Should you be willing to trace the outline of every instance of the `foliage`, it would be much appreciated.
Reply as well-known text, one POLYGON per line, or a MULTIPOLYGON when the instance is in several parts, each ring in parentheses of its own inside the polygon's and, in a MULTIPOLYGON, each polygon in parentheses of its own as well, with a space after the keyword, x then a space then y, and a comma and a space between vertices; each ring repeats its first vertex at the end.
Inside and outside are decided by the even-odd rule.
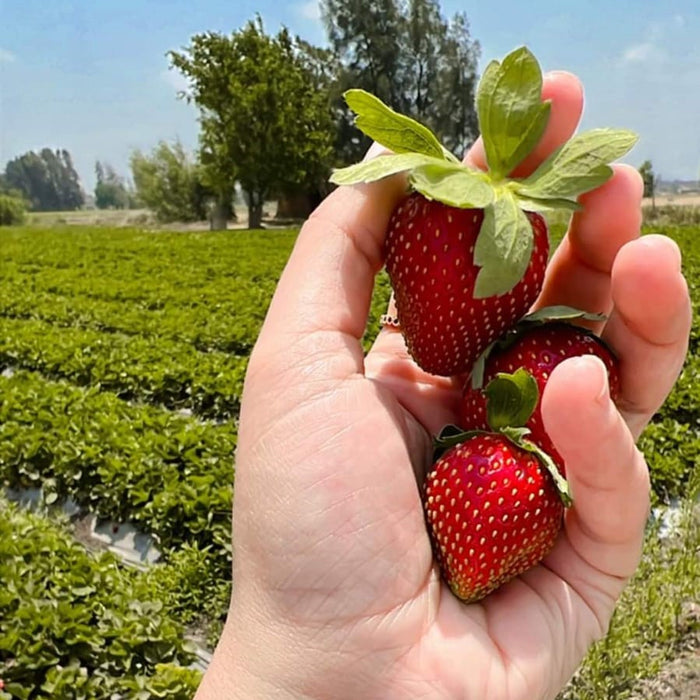
POLYGON ((109 164, 104 164, 98 161, 95 166, 96 176, 96 184, 94 194, 96 207, 100 209, 124 209, 129 208, 132 203, 132 198, 126 186, 124 179, 117 174, 109 164))
POLYGON ((645 206, 643 210, 644 222, 650 226, 696 226, 700 225, 700 206, 692 205, 683 205, 663 204, 665 205, 645 206))
POLYGON ((26 202, 23 198, 6 194, 0 194, 0 226, 19 225, 23 223, 26 217, 26 202))
POLYGON ((22 371, 0 378, 0 481, 14 488, 41 487, 48 502, 72 498, 81 506, 103 518, 131 522, 156 537, 162 550, 169 550, 191 541, 203 546, 215 545, 218 557, 225 562, 229 557, 231 486, 236 438, 235 426, 203 424, 188 418, 147 406, 132 406, 111 395, 93 389, 86 391, 62 382, 48 382, 35 373, 22 371))
POLYGON ((7 163, 4 178, 4 186, 19 190, 35 211, 54 211, 79 209, 84 203, 84 196, 69 152, 65 149, 53 151, 45 147, 39 153, 29 152, 15 158, 7 163))
POLYGON ((112 697, 150 698, 154 697, 191 698, 196 688, 201 674, 178 667, 193 660, 192 651, 183 641, 183 629, 163 612, 163 607, 151 588, 134 572, 123 569, 112 555, 92 556, 64 531, 44 518, 26 513, 3 501, 0 505, 0 640, 0 677, 4 681, 6 697, 36 700, 47 698, 101 699, 112 697), (157 689, 160 695, 145 693, 157 689))
POLYGON ((207 219, 207 203, 209 193, 203 184, 196 164, 192 161, 179 141, 171 145, 162 140, 149 155, 137 150, 131 154, 130 163, 133 178, 138 198, 143 204, 154 212, 159 221, 165 222, 176 221, 186 222, 207 219))
POLYGON ((231 574, 228 563, 223 561, 210 547, 201 547, 194 543, 186 543, 169 555, 167 562, 154 564, 145 574, 149 586, 154 592, 157 599, 162 601, 169 613, 184 624, 193 624, 204 627, 210 636, 210 645, 214 647, 223 624, 231 595, 231 574), (206 595, 202 595, 202 591, 206 591, 206 595))
POLYGON ((460 155, 477 136, 477 121, 474 105, 480 44, 471 38, 467 16, 459 12, 450 20, 442 17, 438 0, 410 0, 405 3, 389 0, 369 4, 356 0, 323 0, 321 8, 330 43, 341 65, 335 92, 335 106, 339 116, 336 149, 342 163, 354 162, 360 159, 369 142, 354 129, 352 116, 342 100, 341 93, 350 88, 362 88, 374 94, 396 110, 417 119, 431 128, 446 147, 460 155))
POLYGON ((9 319, 0 317, 0 371, 6 367, 23 368, 41 371, 47 377, 68 379, 81 386, 100 386, 102 390, 112 391, 121 399, 159 404, 173 410, 188 409, 205 418, 223 420, 237 416, 247 359, 220 352, 200 352, 188 345, 156 337, 148 338, 67 327, 61 328, 41 320, 25 319, 9 319))
POLYGON ((656 187, 660 179, 660 177, 654 173, 652 162, 650 160, 646 160, 638 169, 642 179, 644 187, 643 196, 647 198, 654 198, 656 190, 656 187))
POLYGON ((181 52, 170 51, 171 64, 187 78, 190 88, 185 96, 200 108, 202 160, 210 182, 218 181, 223 189, 229 186, 235 172, 248 202, 250 228, 260 228, 263 202, 270 197, 291 190, 318 187, 328 174, 331 151, 331 114, 326 95, 317 89, 318 74, 309 69, 310 58, 303 55, 307 45, 292 38, 284 27, 274 38, 265 33, 260 17, 229 36, 213 33, 199 34, 192 37, 190 45, 181 52))
MULTIPOLYGON (((50 322, 58 333, 60 326, 101 331, 105 348, 112 342, 113 334, 170 341, 192 346, 202 352, 220 352, 248 355, 261 327, 273 291, 298 233, 287 230, 240 232, 234 237, 223 234, 201 233, 160 233, 156 236, 133 230, 82 227, 65 232, 36 227, 5 231, 0 249, 0 316, 17 319, 35 319, 50 322)), ((171 342, 166 342, 167 352, 174 352, 171 342)))

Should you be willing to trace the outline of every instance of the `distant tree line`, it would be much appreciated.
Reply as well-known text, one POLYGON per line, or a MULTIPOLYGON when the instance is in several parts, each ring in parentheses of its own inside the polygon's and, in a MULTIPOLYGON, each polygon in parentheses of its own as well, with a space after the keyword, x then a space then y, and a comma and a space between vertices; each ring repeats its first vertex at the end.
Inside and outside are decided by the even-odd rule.
MULTIPOLYGON (((150 152, 134 151, 130 157, 131 185, 107 163, 96 162, 95 207, 106 208, 148 207, 162 221, 211 219, 212 228, 224 228, 232 216, 237 193, 247 202, 249 226, 261 226, 264 201, 279 200, 278 213, 302 218, 329 192, 328 178, 331 169, 360 159, 370 143, 355 127, 342 95, 350 87, 367 89, 395 109, 426 123, 452 152, 461 156, 477 136, 478 127, 474 103, 480 46, 471 36, 466 14, 443 17, 438 0, 319 0, 329 47, 313 46, 283 28, 273 35, 268 34, 259 15, 229 35, 209 32, 193 35, 185 48, 167 53, 171 68, 185 77, 186 87, 178 96, 198 107, 200 130, 197 152, 189 155, 180 143, 159 142, 150 152)), ((84 206, 85 198, 68 152, 44 149, 39 153, 28 153, 9 162, 0 181, 0 191, 21 196, 30 210, 73 209, 84 206)), ((649 161, 641 167, 646 193, 653 196, 656 182, 649 161)))
MULTIPOLYGON (((327 194, 330 169, 359 159, 369 144, 353 126, 353 118, 342 99, 343 91, 353 86, 371 91, 394 108, 428 124, 449 148, 460 153, 476 138, 477 126, 474 103, 479 45, 471 36, 466 14, 444 18, 437 0, 380 0, 374 4, 354 0, 321 0, 321 11, 328 38, 328 49, 314 46, 293 35, 285 28, 269 36, 259 16, 229 35, 210 32, 193 35, 184 50, 168 52, 170 67, 184 75, 188 86, 179 96, 198 107, 200 127, 197 153, 188 155, 180 144, 159 143, 150 153, 134 152, 130 160, 133 188, 106 163, 97 162, 94 201, 99 208, 125 208, 138 203, 151 208, 161 220, 193 220, 209 216, 214 228, 223 228, 233 212, 234 193, 241 192, 247 205, 250 227, 260 226, 264 201, 279 199, 287 213, 302 216, 327 194)), ((27 153, 7 164, 1 187, 20 193, 31 210, 74 209, 84 205, 85 197, 67 151, 27 153)))

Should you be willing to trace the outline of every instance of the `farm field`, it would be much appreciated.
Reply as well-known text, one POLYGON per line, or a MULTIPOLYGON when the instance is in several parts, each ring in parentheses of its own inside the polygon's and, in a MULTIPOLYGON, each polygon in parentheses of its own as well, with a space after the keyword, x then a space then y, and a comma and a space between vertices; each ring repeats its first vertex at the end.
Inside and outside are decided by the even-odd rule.
MULTIPOLYGON (((132 228, 98 228, 87 225, 46 228, 37 225, 0 230, 0 479, 6 491, 40 489, 42 504, 34 514, 0 499, 0 677, 4 684, 0 698, 191 697, 199 679, 191 640, 213 648, 224 617, 230 590, 230 516, 238 412, 246 364, 276 284, 295 240, 296 230, 150 233, 132 228), (86 513, 108 522, 129 523, 153 538, 161 554, 158 562, 141 570, 125 564, 84 536, 77 525, 86 513), (73 503, 73 516, 62 515, 61 503, 73 503)), ((644 562, 614 619, 609 638, 595 649, 562 698, 630 698, 638 679, 655 674, 693 633, 687 606, 700 603, 700 524, 695 506, 700 490, 700 226, 654 225, 650 230, 672 236, 682 248, 695 311, 691 350, 679 384, 640 442, 651 468, 657 517, 651 519, 644 562), (676 529, 660 538, 668 520, 657 516, 673 503, 676 529)), ((379 276, 365 342, 375 335, 389 292, 386 276, 379 276)))

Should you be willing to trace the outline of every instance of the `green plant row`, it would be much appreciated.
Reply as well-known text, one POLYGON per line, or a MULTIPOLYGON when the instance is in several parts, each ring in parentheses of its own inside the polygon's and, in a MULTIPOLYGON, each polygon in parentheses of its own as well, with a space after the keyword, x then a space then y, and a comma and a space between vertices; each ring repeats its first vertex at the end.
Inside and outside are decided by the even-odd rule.
MULTIPOLYGON (((118 235, 123 247, 113 249, 114 233, 105 229, 102 240, 97 234, 86 237, 77 232, 39 231, 38 239, 50 252, 38 248, 35 234, 17 228, 9 238, 7 251, 0 258, 4 273, 0 279, 0 317, 43 320, 55 325, 131 335, 153 336, 190 343, 200 350, 249 354, 256 339, 273 292, 294 240, 293 232, 266 234, 231 233, 222 238, 215 233, 210 240, 216 256, 198 246, 193 251, 190 236, 185 234, 149 236, 132 232, 118 235), (167 250, 168 264, 163 265, 163 240, 175 247, 167 250), (186 267, 173 251, 180 251, 191 263, 186 267), (76 251, 68 247, 64 241, 76 238, 76 251), (138 251, 145 259, 134 258, 138 251)), ((367 337, 374 337, 378 329, 378 318, 385 310, 389 295, 388 279, 383 274, 379 279, 367 337)))
POLYGON ((271 297, 294 241, 294 232, 207 234, 152 234, 108 231, 63 233, 56 231, 29 232, 18 228, 3 237, 3 275, 0 284, 0 314, 20 318, 38 318, 61 324, 130 334, 153 335, 189 342, 202 350, 217 349, 228 352, 248 353, 256 339, 271 297))
POLYGON ((201 677, 200 672, 186 668, 194 659, 192 647, 183 641, 183 628, 164 612, 158 593, 142 574, 123 568, 109 552, 97 556, 90 554, 63 529, 47 519, 24 511, 0 499, 0 677, 4 685, 0 699, 36 700, 66 698, 77 700, 103 700, 120 697, 142 700, 158 697, 185 700, 192 698, 201 677))
POLYGON ((59 327, 40 320, 19 320, 0 317, 0 370, 9 367, 36 370, 49 377, 69 379, 77 385, 98 387, 115 393, 119 398, 159 404, 170 409, 187 408, 204 418, 222 420, 235 418, 238 414, 247 358, 219 352, 201 353, 188 345, 167 339, 102 333, 98 331, 59 327))
POLYGON ((13 280, 0 281, 0 316, 21 320, 41 320, 59 327, 73 327, 107 333, 134 335, 191 344, 194 348, 204 352, 215 351, 238 354, 249 354, 256 339, 266 312, 268 300, 259 290, 238 289, 236 298, 212 302, 192 301, 186 306, 160 300, 136 301, 96 298, 87 294, 70 295, 30 289, 25 278, 20 277, 13 280))
POLYGON ((234 425, 208 425, 148 406, 132 406, 105 392, 80 389, 64 382, 49 381, 34 373, 21 371, 10 377, 0 377, 0 480, 13 487, 42 487, 47 502, 71 497, 84 508, 106 519, 129 521, 157 538, 161 550, 172 550, 187 542, 209 547, 226 565, 230 558, 230 519, 234 453, 236 434, 234 425))

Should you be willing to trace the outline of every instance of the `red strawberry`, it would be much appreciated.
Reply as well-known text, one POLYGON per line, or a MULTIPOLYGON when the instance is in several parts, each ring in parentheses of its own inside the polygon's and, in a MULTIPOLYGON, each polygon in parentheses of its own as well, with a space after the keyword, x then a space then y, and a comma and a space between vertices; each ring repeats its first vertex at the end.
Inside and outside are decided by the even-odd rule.
POLYGON ((395 295, 398 315, 409 352, 422 369, 434 374, 451 375, 469 372, 475 361, 489 344, 517 322, 529 309, 540 292, 548 257, 549 244, 546 223, 538 213, 526 213, 534 232, 533 251, 524 276, 508 293, 476 299, 474 292, 479 269, 474 262, 474 250, 484 217, 483 209, 463 209, 428 200, 419 193, 413 193, 396 208, 390 221, 385 247, 387 269, 395 295))
MULTIPOLYGON (((553 369, 565 359, 588 354, 597 356, 603 361, 608 371, 611 397, 615 400, 619 396, 620 384, 618 361, 612 351, 593 333, 581 327, 562 322, 552 322, 524 329, 505 339, 501 347, 497 344, 486 358, 482 385, 487 385, 498 374, 512 374, 522 367, 536 379, 540 398, 553 369)), ((459 426, 467 430, 488 430, 485 389, 474 389, 468 381, 464 390, 459 426)), ((554 459, 561 472, 565 473, 565 464, 545 431, 541 413, 541 397, 525 426, 532 431, 528 437, 554 459)))
POLYGON ((546 226, 539 212, 561 209, 572 211, 579 208, 578 195, 599 186, 613 174, 607 165, 633 147, 637 136, 625 131, 596 130, 575 136, 550 156, 536 171, 524 179, 509 177, 543 137, 549 118, 551 104, 542 101, 542 73, 536 58, 524 47, 511 52, 502 62, 492 61, 487 65, 478 88, 476 103, 483 147, 488 167, 486 173, 469 166, 447 150, 427 127, 390 109, 377 98, 359 89, 345 92, 346 101, 356 115, 356 127, 394 154, 381 156, 334 172, 330 181, 340 185, 375 181, 404 171, 411 193, 392 215, 385 247, 387 268, 396 294, 399 321, 410 353, 422 368, 434 374, 449 375, 467 373, 484 348, 518 320, 538 295, 548 251, 546 226))
POLYGON ((444 453, 427 476, 424 488, 424 507, 434 550, 444 578, 454 594, 467 602, 478 601, 504 583, 539 563, 552 549, 562 525, 564 506, 551 476, 535 455, 516 445, 503 435, 495 433, 477 433, 444 453))

